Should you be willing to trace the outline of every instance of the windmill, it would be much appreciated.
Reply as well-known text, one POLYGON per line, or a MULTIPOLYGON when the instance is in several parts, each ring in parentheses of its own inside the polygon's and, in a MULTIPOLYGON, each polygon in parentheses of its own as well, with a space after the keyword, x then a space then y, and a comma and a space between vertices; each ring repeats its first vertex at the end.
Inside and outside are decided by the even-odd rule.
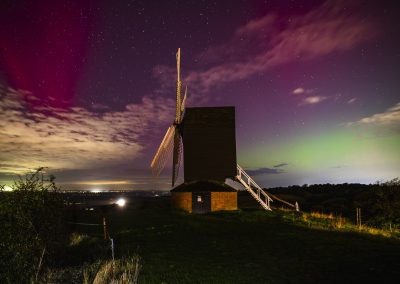
MULTIPOLYGON (((176 55, 177 67, 176 100, 175 119, 168 129, 151 163, 151 167, 154 175, 159 176, 172 154, 172 187, 174 187, 178 176, 182 152, 184 152, 184 183, 171 190, 171 198, 174 206, 191 212, 201 213, 220 210, 237 210, 237 191, 225 183, 226 179, 231 179, 239 182, 264 209, 271 210, 270 202, 274 200, 236 163, 235 107, 231 106, 217 107, 193 107, 185 109, 187 94, 187 85, 185 89, 185 93, 182 99, 182 84, 180 70, 180 48, 176 55)), ((296 206, 286 202, 286 205, 296 206)), ((279 201, 278 197, 274 199, 279 201)))
POLYGON ((182 83, 180 73, 180 47, 176 53, 177 69, 176 96, 176 105, 175 118, 171 126, 169 126, 163 139, 151 163, 151 167, 154 175, 159 176, 166 164, 172 153, 172 186, 174 186, 178 176, 181 158, 182 150, 182 129, 181 125, 185 108, 185 104, 187 96, 187 85, 185 88, 185 93, 182 100, 182 83))

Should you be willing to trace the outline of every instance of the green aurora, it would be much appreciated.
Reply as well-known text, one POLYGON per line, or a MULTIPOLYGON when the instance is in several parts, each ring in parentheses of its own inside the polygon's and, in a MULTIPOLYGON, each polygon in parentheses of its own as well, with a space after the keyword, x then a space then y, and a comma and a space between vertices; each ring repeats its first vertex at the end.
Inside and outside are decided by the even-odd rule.
POLYGON ((276 175, 280 175, 279 179, 282 179, 282 175, 286 175, 288 180, 287 184, 299 177, 303 177, 304 183, 336 182, 354 182, 371 183, 381 180, 396 178, 400 172, 400 134, 381 127, 361 127, 357 126, 347 127, 342 126, 336 129, 314 134, 305 134, 301 136, 297 136, 292 139, 286 139, 284 143, 271 143, 257 147, 249 147, 244 151, 238 154, 238 162, 244 165, 253 165, 260 168, 266 165, 270 167, 284 162, 289 164, 285 167, 277 167, 277 173, 259 178, 265 186, 273 186, 276 179, 276 175), (313 178, 308 180, 308 176, 313 178))

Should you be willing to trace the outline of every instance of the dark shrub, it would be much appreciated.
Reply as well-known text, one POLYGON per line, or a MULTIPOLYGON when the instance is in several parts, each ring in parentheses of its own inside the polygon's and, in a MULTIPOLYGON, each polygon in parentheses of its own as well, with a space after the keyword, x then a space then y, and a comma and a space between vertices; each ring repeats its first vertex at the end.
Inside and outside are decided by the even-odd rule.
POLYGON ((400 225, 400 180, 397 178, 390 181, 385 182, 376 184, 373 189, 371 199, 373 199, 373 202, 371 206, 371 215, 373 216, 369 222, 374 225, 378 225, 382 227, 386 227, 389 224, 396 226, 400 225))
POLYGON ((54 177, 44 181, 42 169, 38 169, 34 174, 29 174, 25 177, 15 182, 10 192, 5 192, 3 185, 0 193, 0 282, 17 283, 32 281, 40 269, 44 262, 50 262, 56 253, 60 252, 66 243, 66 237, 63 216, 63 200, 54 183, 54 177))

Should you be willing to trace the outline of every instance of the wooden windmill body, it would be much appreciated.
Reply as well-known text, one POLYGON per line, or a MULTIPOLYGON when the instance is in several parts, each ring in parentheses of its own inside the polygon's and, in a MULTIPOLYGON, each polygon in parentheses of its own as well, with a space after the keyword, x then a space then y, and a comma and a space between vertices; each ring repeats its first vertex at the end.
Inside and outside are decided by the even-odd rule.
POLYGON ((182 127, 184 166, 184 183, 171 190, 172 204, 176 207, 183 209, 190 212, 201 213, 223 210, 237 210, 237 191, 224 183, 226 179, 233 179, 236 175, 236 150, 235 127, 235 107, 196 107, 186 109, 182 127))

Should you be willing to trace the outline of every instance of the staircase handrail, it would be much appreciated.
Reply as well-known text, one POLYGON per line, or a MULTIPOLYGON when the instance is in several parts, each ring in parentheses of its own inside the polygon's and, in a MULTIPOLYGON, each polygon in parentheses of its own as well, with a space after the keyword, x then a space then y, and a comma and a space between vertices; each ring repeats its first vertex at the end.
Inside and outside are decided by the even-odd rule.
POLYGON ((256 201, 260 203, 264 209, 269 210, 271 210, 270 203, 274 201, 273 200, 254 180, 238 165, 237 166, 237 174, 236 178, 245 188, 256 200, 256 201))
POLYGON ((267 194, 265 192, 248 174, 244 171, 244 169, 237 164, 237 174, 240 178, 242 175, 245 176, 247 178, 247 182, 250 186, 252 185, 258 189, 259 189, 262 194, 267 198, 268 198, 269 201, 273 201, 273 199, 267 194))

